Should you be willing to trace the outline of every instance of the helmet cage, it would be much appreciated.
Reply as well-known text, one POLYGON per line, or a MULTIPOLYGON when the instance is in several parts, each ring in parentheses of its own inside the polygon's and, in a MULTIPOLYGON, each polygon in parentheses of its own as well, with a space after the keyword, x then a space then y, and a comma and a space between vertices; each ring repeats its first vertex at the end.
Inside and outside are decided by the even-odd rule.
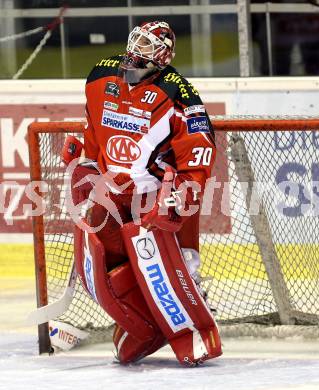
MULTIPOLYGON (((133 29, 128 38, 127 53, 134 57, 136 56, 152 62, 157 66, 161 68, 167 65, 170 60, 174 55, 173 50, 173 42, 168 37, 162 40, 154 34, 147 30, 142 27, 137 26, 133 29), (164 63, 162 59, 165 59, 164 63)), ((146 67, 148 65, 145 63, 146 67)))

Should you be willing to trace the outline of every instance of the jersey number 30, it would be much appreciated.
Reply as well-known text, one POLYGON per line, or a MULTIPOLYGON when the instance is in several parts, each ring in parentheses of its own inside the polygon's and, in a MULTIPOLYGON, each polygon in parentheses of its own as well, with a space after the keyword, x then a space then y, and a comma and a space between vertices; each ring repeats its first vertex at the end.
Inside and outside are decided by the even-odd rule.
POLYGON ((209 166, 211 161, 212 153, 213 152, 212 148, 196 147, 195 146, 192 150, 195 159, 188 162, 188 166, 192 167, 201 165, 205 166, 209 166))
POLYGON ((157 92, 154 92, 147 90, 144 92, 144 96, 141 100, 141 102, 148 103, 148 104, 152 104, 155 100, 157 96, 157 92))

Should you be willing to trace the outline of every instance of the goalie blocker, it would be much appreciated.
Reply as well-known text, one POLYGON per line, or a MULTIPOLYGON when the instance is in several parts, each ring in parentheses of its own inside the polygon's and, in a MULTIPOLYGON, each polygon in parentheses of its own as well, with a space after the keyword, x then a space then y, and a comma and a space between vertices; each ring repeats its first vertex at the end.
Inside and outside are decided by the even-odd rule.
POLYGON ((158 325, 170 344, 175 353, 177 358, 182 364, 195 365, 209 359, 217 357, 222 354, 219 332, 212 314, 201 296, 195 283, 190 275, 179 246, 175 234, 161 230, 147 231, 131 222, 123 226, 122 233, 125 244, 137 281, 150 310, 158 325))

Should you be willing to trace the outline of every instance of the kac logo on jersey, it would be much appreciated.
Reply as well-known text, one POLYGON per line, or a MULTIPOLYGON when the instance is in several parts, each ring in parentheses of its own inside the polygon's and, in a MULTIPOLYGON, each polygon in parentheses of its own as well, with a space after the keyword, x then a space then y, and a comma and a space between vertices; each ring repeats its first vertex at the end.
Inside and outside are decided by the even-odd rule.
POLYGON ((125 136, 112 136, 108 141, 106 149, 107 154, 110 159, 116 162, 121 163, 131 163, 135 161, 140 157, 141 153, 140 147, 138 145, 134 140, 129 137, 125 136))
POLYGON ((150 120, 145 118, 141 118, 130 115, 118 113, 111 111, 107 110, 103 110, 102 120, 101 122, 102 126, 106 126, 117 130, 121 130, 130 132, 137 133, 147 134, 150 127, 150 120))
POLYGON ((209 126, 208 122, 207 117, 203 116, 197 116, 199 117, 195 117, 187 119, 187 129, 189 134, 194 134, 200 132, 209 133, 209 126))

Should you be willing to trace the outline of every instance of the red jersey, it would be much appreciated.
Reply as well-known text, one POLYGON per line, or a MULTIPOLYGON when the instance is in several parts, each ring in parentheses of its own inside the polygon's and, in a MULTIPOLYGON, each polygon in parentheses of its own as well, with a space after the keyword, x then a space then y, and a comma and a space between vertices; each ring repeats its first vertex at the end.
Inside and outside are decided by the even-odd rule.
POLYGON ((160 187, 165 168, 168 163, 187 179, 198 182, 203 190, 206 179, 210 176, 216 152, 212 126, 204 106, 195 88, 172 67, 168 66, 163 70, 157 72, 145 80, 131 87, 119 75, 118 68, 123 56, 118 56, 101 60, 94 68, 88 77, 86 87, 87 104, 86 108, 88 125, 84 134, 84 142, 86 157, 97 161, 102 172, 113 172, 117 175, 114 180, 118 185, 129 184, 125 192, 131 192, 134 188, 137 193, 149 192, 160 187))

